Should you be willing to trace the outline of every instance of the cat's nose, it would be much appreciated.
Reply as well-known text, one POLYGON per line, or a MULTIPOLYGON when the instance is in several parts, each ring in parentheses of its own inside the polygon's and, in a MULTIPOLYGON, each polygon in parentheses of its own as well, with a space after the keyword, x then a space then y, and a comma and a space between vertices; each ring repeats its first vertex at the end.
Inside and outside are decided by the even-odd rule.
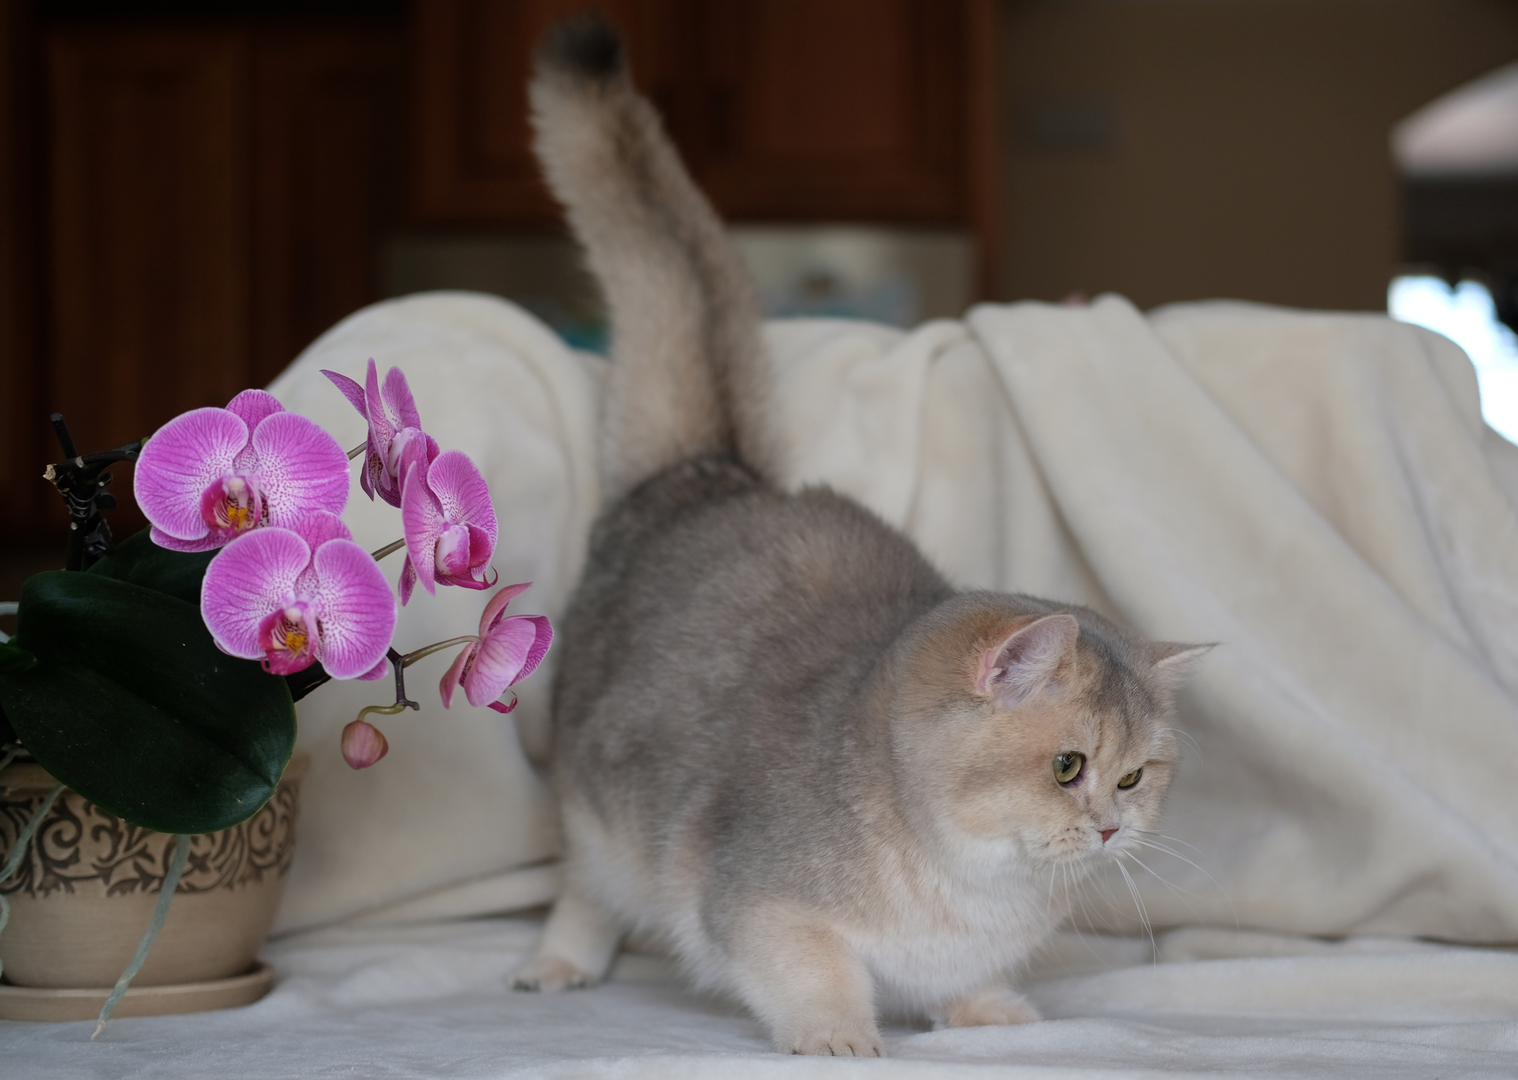
POLYGON ((1109 840, 1111 836, 1117 832, 1119 828, 1101 829, 1101 836, 1104 844, 1109 840))

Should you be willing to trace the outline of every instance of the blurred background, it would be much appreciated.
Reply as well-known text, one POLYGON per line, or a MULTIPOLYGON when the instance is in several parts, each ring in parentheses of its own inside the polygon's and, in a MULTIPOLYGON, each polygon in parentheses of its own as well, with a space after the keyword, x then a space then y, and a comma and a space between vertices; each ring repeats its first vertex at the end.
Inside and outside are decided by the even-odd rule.
MULTIPOLYGON (((1142 307, 1218 296, 1328 310, 1388 310, 1455 335, 1481 365, 1488 412, 1518 436, 1518 319, 1518 4, 1508 0, 600 0, 627 36, 637 79, 658 103, 694 174, 730 222, 771 314, 848 315, 907 325, 989 299, 1073 300, 1118 291, 1142 307)), ((3 0, 0 39, 0 600, 12 597, 23 574, 59 563, 65 515, 40 470, 59 456, 46 416, 63 411, 81 451, 105 448, 149 432, 174 414, 267 382, 326 327, 369 301, 427 288, 477 288, 522 302, 578 347, 604 348, 605 319, 530 159, 524 88, 532 45, 549 22, 587 0, 3 0)), ((118 537, 141 521, 118 511, 118 537)))

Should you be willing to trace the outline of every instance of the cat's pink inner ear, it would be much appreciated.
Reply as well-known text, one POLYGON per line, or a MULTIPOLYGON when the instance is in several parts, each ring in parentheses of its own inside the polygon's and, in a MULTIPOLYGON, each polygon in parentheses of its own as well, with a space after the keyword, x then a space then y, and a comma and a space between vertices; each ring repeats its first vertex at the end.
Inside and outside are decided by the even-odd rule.
POLYGON ((1156 678, 1167 688, 1176 689, 1194 674, 1202 659, 1215 647, 1215 642, 1198 645, 1168 642, 1150 642, 1148 649, 1156 678))
POLYGON ((983 693, 1015 705, 1040 690, 1073 654, 1079 630, 1078 622, 1072 614, 1060 613, 1038 618, 1015 629, 1001 642, 983 652, 976 687, 983 693))

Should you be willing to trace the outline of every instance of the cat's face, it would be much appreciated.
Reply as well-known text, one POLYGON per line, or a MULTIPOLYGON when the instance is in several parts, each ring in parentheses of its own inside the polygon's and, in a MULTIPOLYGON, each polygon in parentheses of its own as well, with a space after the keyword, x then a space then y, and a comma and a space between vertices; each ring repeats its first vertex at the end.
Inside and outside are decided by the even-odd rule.
POLYGON ((1176 738, 1169 724, 1173 688, 1207 648, 1145 644, 1090 613, 1010 616, 993 610, 957 620, 915 658, 910 705, 895 727, 898 757, 916 789, 917 810, 930 816, 937 831, 978 860, 1033 868, 1058 864, 1081 866, 1137 847, 1141 834, 1155 830, 1178 756, 1176 738))

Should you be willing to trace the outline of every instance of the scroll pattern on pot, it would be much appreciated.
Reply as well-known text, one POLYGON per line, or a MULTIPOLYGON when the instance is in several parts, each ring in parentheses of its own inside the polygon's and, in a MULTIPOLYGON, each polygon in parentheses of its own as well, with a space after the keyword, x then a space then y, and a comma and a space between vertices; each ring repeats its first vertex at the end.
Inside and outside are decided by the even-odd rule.
MULTIPOLYGON (((0 892, 32 896, 74 892, 77 886, 98 882, 109 896, 159 891, 172 853, 174 837, 136 827, 90 803, 72 791, 66 791, 39 828, 28 853, 12 878, 0 885, 0 892)), ((175 892, 197 893, 261 882, 266 874, 286 875, 292 861, 298 794, 296 785, 281 785, 267 804, 252 817, 229 830, 194 836, 189 861, 175 892)), ((0 853, 9 853, 19 832, 44 798, 40 795, 0 800, 0 853)))

